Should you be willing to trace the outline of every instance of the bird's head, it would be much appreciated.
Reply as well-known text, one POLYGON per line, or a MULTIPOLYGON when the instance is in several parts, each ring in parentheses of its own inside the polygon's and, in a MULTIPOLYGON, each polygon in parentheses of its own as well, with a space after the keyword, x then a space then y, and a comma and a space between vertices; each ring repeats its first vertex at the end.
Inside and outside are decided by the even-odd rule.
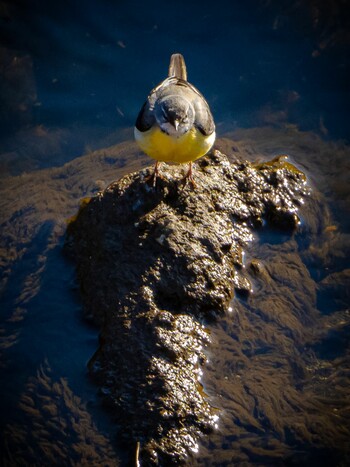
POLYGON ((178 137, 181 136, 189 131, 193 125, 195 116, 194 108, 190 102, 181 96, 172 95, 161 98, 157 102, 155 108, 155 115, 161 130, 170 135, 178 137))

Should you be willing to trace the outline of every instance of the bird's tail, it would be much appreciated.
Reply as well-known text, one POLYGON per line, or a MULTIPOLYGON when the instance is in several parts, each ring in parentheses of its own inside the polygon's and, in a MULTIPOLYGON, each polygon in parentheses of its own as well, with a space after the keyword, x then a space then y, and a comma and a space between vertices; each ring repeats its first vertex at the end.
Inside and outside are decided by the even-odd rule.
POLYGON ((174 77, 182 79, 186 81, 187 79, 187 72, 185 63, 184 58, 181 54, 177 53, 171 56, 168 74, 169 77, 174 77))

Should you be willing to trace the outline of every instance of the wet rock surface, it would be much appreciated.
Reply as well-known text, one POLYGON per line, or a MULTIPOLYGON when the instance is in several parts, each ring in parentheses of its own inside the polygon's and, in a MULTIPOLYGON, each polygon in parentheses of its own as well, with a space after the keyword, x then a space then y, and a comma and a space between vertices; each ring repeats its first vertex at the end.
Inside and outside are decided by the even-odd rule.
MULTIPOLYGON (((207 360, 203 366, 202 382, 210 405, 217 408, 218 428, 200 437, 198 453, 184 462, 192 467, 271 466, 348 466, 350 426, 349 407, 349 331, 348 258, 350 253, 348 172, 349 148, 343 143, 326 142, 314 134, 289 127, 283 130, 274 128, 242 129, 217 141, 216 146, 234 162, 271 160, 275 155, 287 152, 293 162, 305 172, 313 189, 300 208, 301 222, 294 234, 269 227, 269 223, 253 230, 254 239, 235 260, 235 266, 252 293, 237 293, 226 312, 207 322, 202 320, 211 334, 204 333, 211 341, 204 349, 207 360)), ((61 252, 68 218, 76 214, 81 198, 94 196, 114 180, 149 165, 149 159, 141 156, 134 144, 128 141, 80 157, 63 166, 0 179, 1 322, 0 327, 0 374, 2 394, 0 399, 1 465, 52 465, 52 458, 62 465, 72 458, 76 463, 92 462, 96 465, 124 465, 125 448, 119 449, 115 442, 123 431, 124 417, 109 417, 115 410, 103 409, 94 384, 92 388, 86 378, 85 366, 96 350, 96 327, 85 325, 76 289, 74 264, 67 262, 61 252), (85 410, 80 419, 66 392, 62 393, 67 404, 57 398, 57 381, 67 381, 73 401, 81 400, 85 410), (52 385, 28 390, 43 368, 47 369, 46 360, 51 370, 52 385), (65 432, 58 445, 57 430, 65 432), (87 384, 91 393, 84 392, 87 384)), ((181 169, 177 167, 169 177, 175 181, 180 179, 181 169)), ((128 443, 135 459, 135 442, 129 438, 128 443)), ((164 175, 173 169, 165 168, 164 175)))
POLYGON ((101 326, 100 347, 90 363, 90 372, 98 382, 110 409, 117 417, 121 436, 134 456, 139 442, 142 465, 168 465, 185 462, 190 451, 196 451, 199 436, 215 427, 218 413, 203 390, 200 381, 206 359, 205 350, 210 340, 210 326, 219 315, 224 316, 235 293, 246 296, 252 288, 251 278, 263 272, 263 267, 257 260, 245 269, 244 254, 247 245, 254 240, 254 232, 263 230, 266 223, 290 236, 299 223, 297 210, 309 192, 305 176, 282 156, 267 163, 252 164, 238 159, 230 161, 217 150, 199 161, 195 175, 197 187, 193 190, 179 179, 179 166, 163 168, 163 179, 157 179, 157 190, 151 189, 145 181, 149 169, 125 176, 83 205, 77 216, 69 225, 66 248, 75 258, 86 315, 101 326))

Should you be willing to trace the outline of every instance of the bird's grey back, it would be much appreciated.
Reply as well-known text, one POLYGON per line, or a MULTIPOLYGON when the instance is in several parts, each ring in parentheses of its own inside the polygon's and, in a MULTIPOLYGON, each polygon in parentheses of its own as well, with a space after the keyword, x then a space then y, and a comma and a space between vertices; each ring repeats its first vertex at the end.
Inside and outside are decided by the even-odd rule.
POLYGON ((215 124, 209 107, 205 99, 197 89, 187 81, 187 73, 184 59, 181 54, 173 54, 170 59, 169 72, 169 77, 167 78, 152 90, 138 116, 136 123, 136 128, 140 131, 147 131, 155 122, 154 107, 157 100, 169 95, 180 95, 190 102, 193 106, 195 111, 195 118, 194 125, 203 135, 207 136, 211 134, 215 131, 215 124))

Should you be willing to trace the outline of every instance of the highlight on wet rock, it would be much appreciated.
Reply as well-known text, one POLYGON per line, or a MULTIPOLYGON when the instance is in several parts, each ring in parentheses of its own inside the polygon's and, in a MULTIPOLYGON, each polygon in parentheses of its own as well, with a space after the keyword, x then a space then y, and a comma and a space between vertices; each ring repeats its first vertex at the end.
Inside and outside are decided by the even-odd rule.
POLYGON ((83 205, 68 227, 66 249, 75 259, 86 316, 101 326, 100 345, 90 363, 89 368, 120 428, 120 441, 133 457, 136 453, 143 465, 169 465, 188 462, 188 457, 197 451, 199 436, 216 428, 221 407, 213 407, 201 384, 201 378, 206 362, 206 351, 210 346, 210 327, 217 317, 226 313, 234 294, 249 294, 252 288, 249 274, 244 267, 244 250, 253 239, 255 230, 264 228, 265 222, 290 234, 298 225, 297 209, 309 192, 304 175, 281 157, 267 164, 255 165, 238 159, 230 162, 224 154, 214 151, 199 161, 196 170, 196 191, 177 182, 179 168, 169 166, 164 178, 157 181, 157 189, 150 188, 145 181, 150 169, 126 175, 83 205))

